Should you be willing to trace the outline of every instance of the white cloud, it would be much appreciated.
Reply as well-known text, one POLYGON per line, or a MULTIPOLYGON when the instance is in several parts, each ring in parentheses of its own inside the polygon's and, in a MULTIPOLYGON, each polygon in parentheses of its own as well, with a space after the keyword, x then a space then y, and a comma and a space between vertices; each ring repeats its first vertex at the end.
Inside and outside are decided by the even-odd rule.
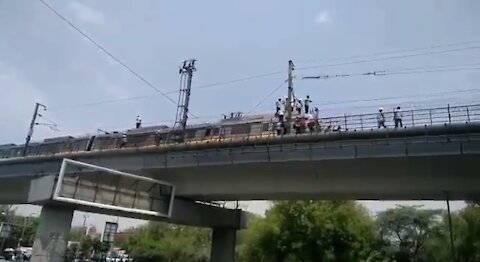
POLYGON ((86 23, 97 25, 100 25, 105 24, 105 15, 101 12, 97 10, 85 5, 75 1, 73 1, 68 5, 68 9, 74 13, 77 18, 86 23))
POLYGON ((328 10, 323 10, 319 12, 318 12, 315 17, 315 23, 318 24, 326 24, 331 22, 331 17, 328 10))

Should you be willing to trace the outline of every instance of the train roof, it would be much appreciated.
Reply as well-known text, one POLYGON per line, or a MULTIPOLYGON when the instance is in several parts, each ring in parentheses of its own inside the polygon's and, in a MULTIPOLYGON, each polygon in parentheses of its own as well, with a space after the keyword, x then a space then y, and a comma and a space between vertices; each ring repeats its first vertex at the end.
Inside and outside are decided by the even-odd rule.
POLYGON ((74 137, 72 136, 63 136, 61 137, 47 138, 43 140, 43 143, 50 143, 63 142, 74 139, 74 137))
POLYGON ((17 145, 12 143, 8 144, 4 144, 0 145, 0 149, 8 149, 14 147, 18 146, 17 145))
POLYGON ((245 115, 245 116, 222 119, 220 122, 221 125, 225 125, 238 124, 256 122, 270 122, 274 116, 273 114, 258 114, 254 115, 245 115))
POLYGON ((130 129, 126 131, 124 131, 128 134, 132 134, 150 132, 160 130, 170 129, 169 128, 167 125, 156 125, 154 126, 149 126, 138 128, 130 129))

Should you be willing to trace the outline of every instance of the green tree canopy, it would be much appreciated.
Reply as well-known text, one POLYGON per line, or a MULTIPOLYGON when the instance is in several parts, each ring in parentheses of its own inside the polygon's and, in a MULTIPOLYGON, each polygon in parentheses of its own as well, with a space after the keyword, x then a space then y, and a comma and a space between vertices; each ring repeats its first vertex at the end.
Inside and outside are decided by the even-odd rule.
POLYGON ((164 261, 187 262, 199 262, 208 261, 210 250, 210 243, 211 235, 208 229, 172 225, 164 223, 152 222, 140 229, 135 233, 130 236, 123 247, 134 257, 135 261, 144 262, 160 262, 164 261))
POLYGON ((359 261, 366 260, 373 253, 371 248, 374 243, 374 224, 371 218, 363 207, 355 202, 351 201, 287 201, 276 203, 267 213, 265 218, 257 219, 244 236, 245 243, 241 251, 241 257, 243 261, 276 261, 359 261))
POLYGON ((419 261, 425 259, 425 243, 430 239, 437 236, 442 232, 441 221, 441 210, 434 210, 422 209, 417 206, 399 206, 399 207, 380 212, 377 217, 377 223, 380 237, 384 246, 384 251, 386 255, 399 262, 404 261, 419 261))

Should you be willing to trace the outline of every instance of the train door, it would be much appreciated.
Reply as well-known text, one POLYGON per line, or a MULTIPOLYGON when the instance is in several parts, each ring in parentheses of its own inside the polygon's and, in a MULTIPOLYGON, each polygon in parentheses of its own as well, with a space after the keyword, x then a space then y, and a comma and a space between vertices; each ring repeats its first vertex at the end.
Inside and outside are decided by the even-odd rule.
POLYGON ((96 136, 91 136, 87 143, 86 150, 87 151, 91 151, 92 148, 94 143, 95 139, 96 136))
POLYGON ((205 137, 210 137, 212 134, 212 128, 211 127, 207 127, 205 131, 205 137))

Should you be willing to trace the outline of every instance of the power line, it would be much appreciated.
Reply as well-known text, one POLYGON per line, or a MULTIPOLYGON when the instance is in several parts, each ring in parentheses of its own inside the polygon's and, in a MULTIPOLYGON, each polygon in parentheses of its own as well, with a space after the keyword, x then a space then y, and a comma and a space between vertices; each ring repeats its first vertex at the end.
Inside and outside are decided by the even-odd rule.
MULTIPOLYGON (((361 102, 370 102, 381 101, 399 99, 417 97, 421 95, 416 95, 398 96, 394 96, 377 98, 361 99, 357 99, 338 101, 330 101, 317 104, 321 106, 330 105, 347 104, 361 102)), ((442 92, 437 92, 422 94, 421 96, 427 96, 432 97, 430 96, 448 95, 460 93, 480 92, 480 89, 465 89, 463 90, 448 91, 442 92)))
MULTIPOLYGON (((85 38, 95 45, 99 49, 111 58, 122 66, 139 79, 149 87, 159 93, 168 100, 175 105, 177 105, 177 102, 170 98, 166 93, 162 91, 153 84, 147 80, 141 75, 129 66, 114 55, 108 50, 88 35, 81 30, 75 25, 51 6, 43 0, 39 0, 41 3, 57 16, 85 38)), ((192 114, 192 116, 197 117, 192 114)))
POLYGON ((360 55, 345 56, 330 58, 332 59, 311 59, 296 61, 296 63, 308 63, 331 60, 332 61, 347 59, 354 59, 363 57, 376 56, 389 55, 410 52, 422 51, 424 50, 435 49, 449 47, 460 46, 470 44, 478 44, 480 41, 476 40, 478 41, 469 41, 457 43, 444 44, 440 45, 436 45, 424 47, 407 49, 398 50, 375 53, 360 55))
POLYGON ((299 70, 303 70, 319 68, 341 66, 355 64, 365 63, 390 60, 396 59, 400 59, 412 57, 432 55, 442 54, 447 53, 458 52, 467 50, 480 49, 480 46, 470 46, 472 47, 467 47, 452 49, 425 52, 413 54, 400 55, 396 56, 392 56, 377 58, 367 59, 363 59, 345 62, 328 64, 300 67, 296 69, 299 70))
MULTIPOLYGON (((121 102, 127 101, 131 101, 143 99, 153 98, 155 96, 149 95, 141 96, 130 97, 115 99, 101 101, 95 102, 78 104, 62 107, 51 108, 50 111, 59 111, 69 109, 79 108, 83 107, 96 106, 106 104, 121 102)), ((225 86, 236 83, 257 79, 275 75, 282 73, 284 71, 278 71, 269 73, 256 75, 227 81, 208 84, 198 86, 193 89, 202 89, 214 87, 219 86, 225 86)), ((178 93, 180 90, 171 90, 163 93, 167 94, 171 94, 178 93)))
POLYGON ((38 113, 38 116, 51 124, 55 126, 58 126, 58 124, 51 120, 47 118, 42 114, 38 113))
POLYGON ((270 76, 276 75, 284 73, 284 71, 274 71, 276 72, 272 72, 263 74, 255 75, 247 77, 231 80, 228 81, 215 83, 197 86, 196 89, 200 89, 213 87, 218 86, 233 84, 235 83, 247 81, 255 79, 264 78, 270 76))
POLYGON ((480 70, 480 67, 472 67, 470 68, 462 68, 444 69, 428 70, 412 71, 408 71, 402 72, 404 71, 395 72, 391 72, 385 74, 387 75, 397 75, 416 74, 430 73, 443 72, 450 72, 463 71, 476 70, 480 70))
MULTIPOLYGON (((319 79, 325 79, 338 78, 358 76, 386 76, 390 75, 413 74, 431 73, 438 72, 450 72, 472 70, 476 70, 480 69, 480 67, 465 67, 445 66, 429 67, 417 68, 403 69, 395 71, 389 71, 385 70, 373 71, 361 73, 355 73, 333 74, 323 74, 312 76, 303 76, 302 78, 303 80, 314 79, 318 80, 319 79)), ((473 63, 472 65, 480 65, 480 63, 473 63)))
POLYGON ((440 105, 455 104, 461 104, 465 105, 478 103, 478 99, 466 100, 465 99, 459 100, 452 100, 449 98, 439 98, 433 99, 425 98, 427 99, 415 100, 404 101, 400 101, 393 103, 393 102, 386 104, 382 103, 382 104, 379 103, 366 105, 346 107, 347 108, 321 108, 321 111, 328 112, 337 111, 341 111, 344 113, 347 111, 357 111, 361 109, 371 109, 377 107, 390 108, 394 108, 401 104, 403 109, 414 109, 419 108, 432 107, 440 105))
POLYGON ((287 83, 287 80, 285 80, 278 86, 269 93, 253 107, 250 111, 246 113, 247 115, 249 114, 257 108, 262 104, 269 98, 274 94, 287 83))

